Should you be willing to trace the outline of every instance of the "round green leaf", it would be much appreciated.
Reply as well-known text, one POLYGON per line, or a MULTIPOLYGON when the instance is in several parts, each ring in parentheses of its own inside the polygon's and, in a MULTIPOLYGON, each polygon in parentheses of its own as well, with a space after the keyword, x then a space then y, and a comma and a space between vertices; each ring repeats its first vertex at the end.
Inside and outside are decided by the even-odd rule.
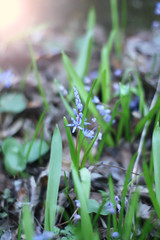
POLYGON ((18 173, 23 171, 26 167, 25 159, 24 158, 22 154, 20 153, 22 152, 16 152, 18 153, 12 152, 7 152, 9 153, 5 154, 4 160, 4 164, 7 171, 12 175, 16 175, 18 173))
POLYGON ((12 138, 8 138, 4 140, 2 146, 2 150, 4 154, 5 154, 10 151, 16 152, 15 153, 20 151, 22 147, 21 145, 16 139, 12 138))
POLYGON ((21 172, 25 169, 26 165, 25 159, 22 153, 22 148, 21 144, 15 139, 13 138, 9 138, 5 140, 2 145, 2 149, 4 156, 4 164, 6 169, 10 174, 15 175, 20 172, 21 172))
MULTIPOLYGON (((39 139, 34 141, 30 151, 29 154, 27 161, 29 163, 31 163, 35 161, 41 156, 47 153, 49 149, 49 147, 46 141, 42 141, 39 139)), ((28 142, 24 147, 24 156, 27 156, 28 152, 29 149, 32 142, 28 142)))
POLYGON ((26 109, 27 105, 27 100, 23 94, 19 93, 15 93, 17 92, 13 93, 4 93, 0 98, 0 112, 4 112, 19 113, 26 109))

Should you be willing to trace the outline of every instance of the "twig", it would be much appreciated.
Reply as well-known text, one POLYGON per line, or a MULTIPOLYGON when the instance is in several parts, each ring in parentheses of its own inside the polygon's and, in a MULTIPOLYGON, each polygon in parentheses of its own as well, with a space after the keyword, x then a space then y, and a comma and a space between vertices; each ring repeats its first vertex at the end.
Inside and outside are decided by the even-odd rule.
MULTIPOLYGON (((148 120, 145 124, 145 125, 142 132, 139 145, 137 153, 137 156, 134 164, 133 171, 134 173, 132 175, 132 180, 134 177, 135 173, 137 173, 137 170, 139 162, 141 155, 144 142, 145 137, 147 132, 148 127, 150 123, 150 120, 148 120)), ((160 77, 159 77, 157 85, 156 91, 155 93, 149 109, 149 111, 155 106, 158 96, 160 92, 160 77)))
POLYGON ((75 213, 76 214, 78 210, 78 208, 77 208, 72 215, 69 220, 66 221, 60 224, 57 224, 56 227, 61 227, 59 226, 65 225, 71 221, 74 217, 75 213))

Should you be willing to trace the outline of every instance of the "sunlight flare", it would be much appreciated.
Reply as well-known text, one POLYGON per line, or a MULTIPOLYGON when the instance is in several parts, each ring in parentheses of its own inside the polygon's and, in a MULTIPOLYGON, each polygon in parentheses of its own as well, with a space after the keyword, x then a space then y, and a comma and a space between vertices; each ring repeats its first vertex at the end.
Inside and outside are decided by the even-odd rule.
POLYGON ((13 24, 19 19, 21 12, 21 1, 17 0, 0 0, 0 28, 6 28, 13 24))

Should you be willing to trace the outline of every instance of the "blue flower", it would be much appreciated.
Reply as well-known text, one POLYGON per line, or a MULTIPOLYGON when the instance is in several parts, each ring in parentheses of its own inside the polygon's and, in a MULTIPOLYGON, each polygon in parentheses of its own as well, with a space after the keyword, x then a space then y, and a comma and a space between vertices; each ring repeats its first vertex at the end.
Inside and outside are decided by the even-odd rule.
POLYGON ((93 130, 83 129, 83 133, 85 137, 92 139, 94 138, 94 131, 93 130))
POLYGON ((75 213, 74 216, 73 220, 75 224, 76 223, 81 219, 81 216, 79 214, 75 213))
POLYGON ((153 21, 152 24, 152 28, 156 29, 159 28, 160 24, 158 21, 153 21))
POLYGON ((77 130, 75 129, 79 129, 82 130, 81 123, 82 123, 82 119, 77 115, 76 119, 75 120, 72 116, 71 119, 72 123, 68 124, 67 125, 67 126, 72 127, 73 127, 72 133, 73 133, 77 130))
POLYGON ((108 202, 106 206, 106 212, 112 214, 116 213, 115 212, 115 208, 114 210, 113 203, 112 202, 108 202))
POLYGON ((80 206, 80 201, 79 200, 75 200, 76 207, 79 208, 80 208, 81 204, 80 206))
POLYGON ((84 81, 85 84, 87 85, 91 84, 91 79, 87 76, 85 76, 84 81))
POLYGON ((0 82, 2 82, 4 84, 5 88, 9 88, 12 84, 14 76, 14 74, 10 71, 12 70, 9 70, 5 71, 1 73, 0 74, 0 82))
POLYGON ((85 85, 84 88, 87 92, 89 92, 91 88, 89 85, 85 85))
POLYGON ((96 96, 94 96, 92 100, 92 102, 96 104, 99 103, 100 103, 100 101, 98 97, 96 96))
POLYGON ((112 234, 112 238, 119 238, 120 236, 121 235, 117 232, 113 232, 112 234))
POLYGON ((49 231, 45 231, 41 234, 36 234, 33 238, 33 240, 45 240, 52 239, 54 237, 54 233, 49 231))
POLYGON ((136 95, 132 101, 131 100, 130 107, 131 111, 138 111, 139 107, 139 97, 137 96, 136 95))
MULTIPOLYGON (((77 129, 83 130, 82 126, 81 128, 83 113, 82 114, 83 106, 82 104, 77 90, 75 86, 73 89, 74 89, 75 101, 77 109, 73 108, 74 116, 75 114, 75 120, 72 116, 71 119, 72 123, 68 124, 67 125, 67 126, 72 127, 73 127, 72 133, 74 133, 76 130, 77 129)), ((91 123, 87 122, 87 120, 86 118, 84 124, 84 125, 88 125, 91 123)))
POLYGON ((154 11, 156 15, 160 15, 160 2, 157 2, 156 4, 155 11, 154 11))
POLYGON ((76 88, 77 87, 73 87, 75 98, 75 100, 76 106, 79 112, 82 112, 83 108, 83 106, 80 99, 79 94, 76 88))
POLYGON ((117 77, 121 77, 123 72, 122 69, 117 69, 114 71, 114 75, 117 77))

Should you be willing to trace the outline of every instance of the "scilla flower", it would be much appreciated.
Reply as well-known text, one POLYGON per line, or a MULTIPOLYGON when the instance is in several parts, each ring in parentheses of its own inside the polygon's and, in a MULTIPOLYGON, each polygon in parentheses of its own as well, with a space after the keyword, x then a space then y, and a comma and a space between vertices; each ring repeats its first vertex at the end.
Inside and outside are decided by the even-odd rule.
MULTIPOLYGON (((67 125, 67 126, 72 127, 73 127, 72 132, 73 134, 76 130, 77 129, 83 130, 83 128, 81 126, 83 114, 82 112, 83 108, 83 106, 80 99, 79 94, 76 88, 77 87, 72 88, 74 89, 75 101, 75 102, 77 109, 73 108, 74 116, 75 114, 75 120, 72 116, 71 119, 72 123, 68 124, 67 125)), ((91 124, 85 121, 84 124, 84 125, 88 125, 91 124)))

